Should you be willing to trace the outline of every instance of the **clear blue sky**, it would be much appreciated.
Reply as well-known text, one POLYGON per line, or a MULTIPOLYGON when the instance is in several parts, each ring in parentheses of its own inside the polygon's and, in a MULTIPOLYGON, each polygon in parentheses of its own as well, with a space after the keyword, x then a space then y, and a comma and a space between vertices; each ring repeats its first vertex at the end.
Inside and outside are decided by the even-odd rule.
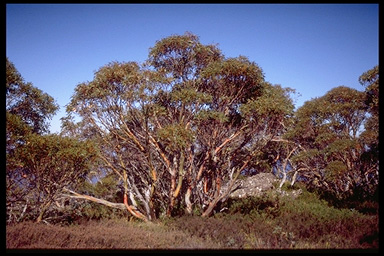
POLYGON ((364 87, 359 84, 358 77, 364 72, 378 65, 378 12, 378 4, 286 4, 109 4, 6 4, 6 55, 14 64, 25 80, 52 96, 60 106, 60 110, 51 123, 51 132, 60 132, 60 118, 65 115, 65 105, 68 104, 77 84, 92 80, 95 71, 112 61, 133 61, 142 62, 147 59, 149 50, 159 40, 168 36, 189 31, 199 36, 202 44, 217 44, 227 58, 242 55, 257 63, 264 71, 266 81, 295 89, 302 95, 296 99, 296 107, 301 106, 305 101, 321 96, 334 87, 344 85, 363 91, 364 87))

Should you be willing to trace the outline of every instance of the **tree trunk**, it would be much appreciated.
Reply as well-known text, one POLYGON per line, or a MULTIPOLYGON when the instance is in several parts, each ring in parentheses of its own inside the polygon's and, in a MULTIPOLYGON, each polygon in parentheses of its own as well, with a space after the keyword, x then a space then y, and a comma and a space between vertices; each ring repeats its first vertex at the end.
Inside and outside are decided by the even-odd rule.
POLYGON ((190 200, 190 199, 192 188, 190 187, 189 186, 185 195, 186 210, 187 214, 191 214, 190 215, 192 214, 192 204, 190 200))
POLYGON ((143 221, 147 222, 150 220, 147 217, 138 211, 135 210, 135 209, 128 205, 127 194, 124 194, 124 204, 128 211, 134 216, 138 218, 143 220, 143 221))
MULTIPOLYGON (((251 155, 249 155, 243 165, 236 171, 235 176, 230 182, 229 186, 227 187, 227 191, 226 191, 221 195, 220 196, 220 191, 216 191, 217 195, 215 195, 215 197, 211 202, 208 207, 204 212, 202 215, 202 217, 208 217, 212 212, 214 208, 219 201, 223 199, 226 199, 229 194, 230 194, 237 179, 242 170, 244 170, 247 166, 251 158, 251 155)), ((219 185, 221 183, 221 179, 220 181, 219 185)))
POLYGON ((167 216, 170 217, 175 204, 175 192, 174 194, 176 187, 176 175, 175 173, 171 173, 171 185, 170 189, 169 194, 170 199, 167 211, 167 216))
POLYGON ((291 183, 291 188, 293 186, 296 181, 297 176, 298 172, 299 171, 295 171, 294 175, 293 175, 291 183))
POLYGON ((208 207, 203 213, 201 216, 204 217, 209 217, 211 214, 218 201, 222 198, 220 197, 216 197, 215 199, 211 201, 211 202, 208 206, 208 207))
POLYGON ((40 211, 40 213, 36 221, 36 223, 37 223, 41 222, 42 219, 44 214, 48 208, 50 206, 51 202, 47 202, 45 203, 44 203, 40 211))
POLYGON ((220 196, 221 184, 221 178, 218 176, 216 179, 216 184, 215 189, 216 189, 214 198, 208 206, 208 207, 204 212, 202 215, 202 217, 208 217, 212 212, 215 207, 219 201, 220 200, 224 197, 222 196, 220 196))
POLYGON ((286 181, 287 175, 285 170, 283 170, 282 175, 283 173, 283 178, 280 183, 279 188, 281 188, 284 184, 286 181))

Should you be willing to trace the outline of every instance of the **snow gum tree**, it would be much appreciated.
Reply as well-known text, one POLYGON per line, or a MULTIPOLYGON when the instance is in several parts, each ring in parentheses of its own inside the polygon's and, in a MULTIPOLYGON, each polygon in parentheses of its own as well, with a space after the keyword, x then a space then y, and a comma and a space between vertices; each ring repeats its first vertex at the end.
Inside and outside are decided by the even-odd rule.
MULTIPOLYGON (((202 45, 197 36, 189 33, 182 35, 174 35, 160 40, 150 49, 148 60, 143 64, 132 62, 111 62, 97 71, 92 81, 79 84, 67 108, 68 116, 64 128, 76 127, 70 120, 77 115, 82 120, 76 125, 84 132, 92 131, 91 135, 99 144, 104 169, 114 174, 123 188, 125 208, 133 215, 145 221, 149 221, 163 214, 170 216, 181 209, 191 214, 194 210, 203 216, 209 216, 230 193, 236 180, 242 171, 257 166, 261 150, 270 141, 280 136, 284 130, 285 124, 293 113, 293 105, 290 96, 292 90, 266 82, 261 68, 244 56, 227 59, 215 45, 202 45)), ((75 197, 98 201, 94 198, 87 198, 72 191, 75 197)), ((109 205, 105 200, 99 202, 109 205)))
POLYGON ((300 146, 291 159, 294 166, 299 169, 302 176, 313 187, 337 199, 344 199, 354 196, 361 196, 372 193, 371 189, 377 187, 378 181, 378 159, 374 152, 378 142, 376 134, 378 130, 371 126, 370 120, 367 103, 367 93, 344 86, 339 86, 327 92, 324 96, 307 101, 302 107, 297 109, 294 126, 285 136, 300 146))
POLYGON ((56 134, 47 134, 49 126, 48 121, 57 111, 58 107, 51 96, 24 80, 12 62, 6 58, 6 207, 7 223, 16 222, 26 219, 33 219, 40 223, 59 199, 63 188, 76 188, 78 181, 84 178, 96 160, 97 150, 90 141, 81 141, 71 138, 64 138, 56 134))

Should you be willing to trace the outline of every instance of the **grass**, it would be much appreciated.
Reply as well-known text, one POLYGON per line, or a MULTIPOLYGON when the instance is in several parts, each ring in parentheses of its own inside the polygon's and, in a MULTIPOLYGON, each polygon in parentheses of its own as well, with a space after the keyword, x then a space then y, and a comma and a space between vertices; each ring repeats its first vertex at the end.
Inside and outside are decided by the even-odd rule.
POLYGON ((6 248, 9 249, 180 249, 211 248, 216 246, 216 245, 196 237, 192 238, 189 235, 177 230, 170 230, 160 223, 143 223, 112 220, 103 220, 99 221, 89 221, 79 225, 63 226, 54 225, 50 226, 43 224, 37 224, 30 222, 21 223, 7 227, 6 234, 6 248))
POLYGON ((138 221, 116 220, 95 220, 64 226, 40 224, 25 222, 7 226, 6 233, 6 249, 18 248, 92 249, 378 249, 379 239, 378 214, 365 214, 353 209, 339 209, 329 206, 327 202, 308 192, 304 192, 298 199, 294 200, 287 198, 277 198, 271 195, 261 199, 232 200, 227 203, 228 211, 216 214, 209 218, 203 218, 199 216, 185 216, 158 220, 152 223, 143 223, 138 221))

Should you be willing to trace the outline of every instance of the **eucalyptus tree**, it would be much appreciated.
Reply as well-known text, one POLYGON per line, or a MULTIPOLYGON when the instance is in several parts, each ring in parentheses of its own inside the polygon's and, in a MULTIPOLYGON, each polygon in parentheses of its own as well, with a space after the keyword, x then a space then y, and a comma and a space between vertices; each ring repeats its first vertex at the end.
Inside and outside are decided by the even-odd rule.
POLYGON ((367 120, 364 126, 365 129, 361 135, 360 139, 365 151, 361 158, 361 173, 364 178, 363 192, 366 191, 370 194, 377 192, 379 176, 379 66, 375 66, 375 67, 363 73, 359 78, 359 82, 366 88, 365 91, 366 96, 365 103, 367 108, 368 116, 367 120))
POLYGON ((362 146, 360 135, 362 134, 367 117, 365 101, 365 93, 345 86, 340 86, 331 90, 321 97, 305 102, 303 106, 296 111, 296 121, 293 127, 285 136, 301 147, 298 153, 294 154, 292 161, 301 171, 301 175, 311 184, 318 189, 330 193, 339 198, 345 198, 351 195, 356 187, 362 185, 361 164, 361 157, 365 151, 363 144, 362 146))
MULTIPOLYGON (((29 191, 24 187, 20 186, 23 172, 22 164, 18 159, 16 151, 28 143, 28 136, 34 133, 41 134, 47 132, 48 127, 47 120, 52 117, 58 108, 52 97, 35 87, 30 83, 25 82, 23 78, 14 65, 7 57, 6 60, 6 113, 6 182, 7 220, 10 217, 9 212, 13 209, 24 207, 25 196, 29 191)), ((20 219, 20 214, 16 218, 20 219)), ((19 213, 23 211, 19 209, 19 213)))
POLYGON ((94 163, 97 151, 90 142, 67 138, 56 135, 48 134, 48 121, 56 112, 58 107, 51 96, 35 87, 30 83, 25 82, 21 75, 7 57, 6 62, 6 190, 7 222, 20 221, 24 218, 30 218, 40 222, 50 207, 60 196, 63 187, 76 188, 76 182, 88 172, 90 167, 94 163))
POLYGON ((17 148, 26 144, 28 135, 34 133, 43 134, 48 132, 48 121, 55 114, 58 109, 58 107, 51 96, 43 92, 31 83, 25 82, 23 78, 16 68, 14 64, 6 58, 6 129, 6 148, 7 170, 7 175, 12 176, 12 173, 15 174, 17 168, 14 157, 14 152, 17 148))
MULTIPOLYGON (((257 165, 259 151, 273 138, 281 135, 285 122, 293 113, 293 105, 290 96, 292 90, 267 83, 260 67, 245 57, 225 58, 216 45, 202 45, 196 35, 187 33, 183 35, 175 35, 157 41, 154 47, 150 49, 148 60, 143 65, 133 62, 113 62, 99 69, 92 81, 78 85, 70 103, 67 107, 68 121, 77 114, 81 119, 81 123, 93 129, 95 138, 99 141, 105 167, 114 173, 124 187, 124 204, 133 215, 146 221, 155 218, 161 212, 171 216, 177 206, 183 208, 190 214, 194 208, 202 211, 202 216, 209 216, 219 201, 225 200, 239 174, 247 168, 257 165)), ((74 127, 70 122, 66 124, 74 127)))
MULTIPOLYGON (((38 222, 44 219, 45 213, 49 210, 53 203, 57 204, 60 200, 63 189, 76 189, 78 185, 95 164, 96 158, 98 153, 91 141, 79 141, 75 139, 67 137, 65 138, 55 134, 40 136, 42 135, 33 134, 28 137, 28 143, 24 146, 17 149, 16 153, 19 163, 19 167, 22 171, 19 184, 19 188, 27 189, 25 196, 22 198, 26 203, 29 215, 38 222)), ((14 195, 9 197, 11 201, 16 196, 14 195)))

